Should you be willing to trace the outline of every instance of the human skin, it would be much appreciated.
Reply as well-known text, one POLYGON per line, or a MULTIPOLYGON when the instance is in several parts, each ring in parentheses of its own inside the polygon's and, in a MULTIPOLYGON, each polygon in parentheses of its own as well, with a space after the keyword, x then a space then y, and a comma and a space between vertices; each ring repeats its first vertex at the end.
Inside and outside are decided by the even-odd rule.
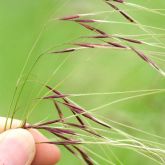
POLYGON ((41 133, 34 129, 24 130, 26 129, 19 128, 21 121, 17 120, 13 120, 12 125, 12 129, 9 129, 11 120, 9 119, 6 127, 6 131, 4 131, 5 124, 6 122, 6 118, 2 117, 0 117, 0 164, 7 165, 53 165, 57 163, 59 161, 60 157, 60 152, 58 148, 54 145, 50 144, 39 144, 39 142, 45 142, 50 141, 45 137, 41 134, 41 133))

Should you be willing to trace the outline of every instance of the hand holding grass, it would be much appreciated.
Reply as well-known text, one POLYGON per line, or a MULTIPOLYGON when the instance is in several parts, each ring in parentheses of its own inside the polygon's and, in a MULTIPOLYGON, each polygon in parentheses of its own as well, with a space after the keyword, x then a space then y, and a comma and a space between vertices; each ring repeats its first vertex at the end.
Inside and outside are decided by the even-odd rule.
MULTIPOLYGON (((43 141, 48 141, 48 139, 46 138, 37 131, 33 129, 31 129, 28 131, 17 127, 20 125, 20 121, 16 120, 13 121, 12 128, 14 129, 8 130, 4 132, 3 132, 6 120, 6 118, 0 117, 0 133, 1 131, 0 138, 0 164, 10 165, 14 164, 21 165, 31 165, 29 164, 36 165, 52 165, 58 162, 58 161, 60 157, 60 152, 58 148, 54 145, 48 144, 43 144, 41 145, 36 143, 43 141)), ((9 126, 7 123, 7 128, 9 128, 9 126)))

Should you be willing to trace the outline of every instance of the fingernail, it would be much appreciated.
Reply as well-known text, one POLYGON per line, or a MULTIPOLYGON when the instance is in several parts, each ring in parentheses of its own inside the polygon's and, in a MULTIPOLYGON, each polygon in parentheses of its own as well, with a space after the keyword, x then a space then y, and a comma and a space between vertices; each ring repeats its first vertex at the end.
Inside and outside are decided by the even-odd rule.
POLYGON ((0 134, 0 164, 9 165, 30 165, 35 155, 35 143, 32 135, 26 130, 20 128, 18 129, 14 129, 6 131, 5 132, 0 134))

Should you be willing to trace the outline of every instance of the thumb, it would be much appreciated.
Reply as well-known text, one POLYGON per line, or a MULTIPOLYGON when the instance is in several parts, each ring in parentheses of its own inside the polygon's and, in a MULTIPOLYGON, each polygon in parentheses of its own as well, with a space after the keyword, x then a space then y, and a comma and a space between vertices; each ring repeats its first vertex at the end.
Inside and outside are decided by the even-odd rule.
POLYGON ((0 134, 0 164, 9 165, 30 165, 34 157, 35 153, 35 143, 32 135, 26 130, 20 128, 18 129, 12 129, 4 132, 0 134))

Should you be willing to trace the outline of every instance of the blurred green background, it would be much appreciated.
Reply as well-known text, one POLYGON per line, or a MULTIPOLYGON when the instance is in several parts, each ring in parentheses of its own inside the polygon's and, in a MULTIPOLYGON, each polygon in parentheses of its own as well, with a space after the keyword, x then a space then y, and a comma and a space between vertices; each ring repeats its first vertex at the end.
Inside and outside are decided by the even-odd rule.
MULTIPOLYGON (((22 68, 33 45, 43 26, 47 22, 46 26, 30 57, 29 61, 22 78, 26 75, 38 56, 44 51, 52 47, 56 47, 51 50, 60 50, 69 47, 66 43, 71 43, 75 41, 82 41, 90 42, 86 39, 79 39, 79 37, 93 34, 75 23, 54 20, 59 17, 80 13, 89 13, 112 10, 100 0, 34 0, 6 0, 4 1, 0 0, 0 95, 0 112, 1 116, 6 116, 9 108, 16 83, 22 68)), ((38 92, 43 87, 34 81, 45 82, 50 79, 49 85, 54 86, 59 85, 58 89, 66 93, 81 93, 104 92, 122 91, 148 89, 164 88, 164 78, 158 73, 134 54, 128 51, 118 50, 86 49, 70 54, 58 55, 50 54, 43 57, 39 62, 30 76, 19 102, 17 117, 22 118, 26 110, 31 109, 36 102, 35 98, 38 96, 38 92), (67 61, 55 72, 56 68, 65 60, 67 61)), ((164 93, 148 96, 124 101, 107 107, 94 112, 95 115, 105 116, 110 124, 112 124, 108 119, 116 121, 160 136, 165 137, 165 129, 164 120, 165 114, 164 93)), ((132 7, 119 5, 131 15, 143 24, 156 27, 165 28, 164 17, 144 10, 137 10, 132 7)), ((126 97, 132 95, 120 94, 121 95, 77 97, 72 99, 87 109, 91 109, 120 98, 126 97)), ((152 161, 126 149, 112 148, 112 150, 117 156, 123 164, 129 165, 131 164, 138 165, 141 163, 146 165, 157 164, 152 161)), ((146 33, 135 26, 120 24, 110 24, 96 24, 96 26, 112 34, 143 34, 146 33)), ((46 118, 52 118, 57 117, 53 110, 53 106, 46 102, 41 102, 35 109, 28 122, 37 122, 46 118)), ((145 7, 162 9, 165 9, 165 2, 162 0, 153 1, 149 0, 144 1, 130 0, 129 3, 136 3, 145 7)), ((62 148, 62 160, 59 164, 63 165, 70 164, 83 164, 62 148)), ((126 20, 116 13, 106 13, 99 16, 91 16, 91 18, 105 19, 112 21, 121 21, 126 22, 126 20)), ((163 53, 164 49, 147 46, 140 46, 142 50, 158 51, 163 53)), ((145 138, 151 138, 133 131, 120 127, 120 129, 125 130, 135 136, 139 136, 145 138)), ((109 158, 116 164, 120 164, 109 151, 109 158)), ((157 60, 153 58, 161 67, 165 69, 164 62, 157 60)), ((158 30, 152 29, 153 33, 159 34, 163 34, 164 30, 158 30)), ((150 35, 147 41, 152 43, 156 42, 150 35)), ((160 38, 161 42, 165 45, 165 38, 160 38)), ((95 147, 92 150, 97 153, 99 148, 95 147)), ((151 139, 150 139, 163 143, 158 139, 151 139)), ((39 96, 47 90, 44 89, 39 96)), ((99 164, 107 164, 104 161, 99 164)), ((165 14, 164 10, 160 12, 165 14)))

